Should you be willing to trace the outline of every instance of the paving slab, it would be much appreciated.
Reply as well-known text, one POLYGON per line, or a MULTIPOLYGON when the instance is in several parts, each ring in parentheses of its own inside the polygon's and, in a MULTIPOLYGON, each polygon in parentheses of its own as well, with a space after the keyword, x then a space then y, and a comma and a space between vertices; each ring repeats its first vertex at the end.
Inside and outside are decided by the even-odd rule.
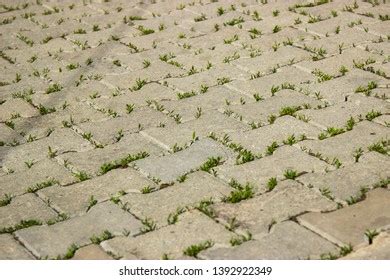
POLYGON ((93 148, 93 145, 69 128, 64 128, 62 129, 53 131, 49 136, 38 140, 13 147, 0 147, 0 156, 2 160, 2 166, 15 171, 20 171, 28 168, 24 162, 36 162, 64 153, 72 151, 85 151, 93 148))
POLYGON ((341 259, 354 260, 386 260, 390 259, 390 233, 386 232, 381 233, 374 239, 373 244, 359 249, 343 258, 341 259))
POLYGON ((249 150, 258 153, 263 154, 266 152, 266 148, 275 142, 279 145, 283 145, 283 142, 287 140, 289 137, 294 136, 295 141, 298 141, 302 139, 315 139, 322 130, 317 127, 299 120, 291 116, 283 116, 275 120, 275 123, 251 130, 242 132, 239 131, 228 134, 232 142, 240 144, 249 150))
POLYGON ((214 244, 224 244, 228 243, 231 237, 235 236, 234 234, 225 229, 222 225, 218 224, 204 214, 194 211, 181 214, 177 223, 133 238, 125 237, 119 237, 103 242, 102 247, 107 250, 124 259, 128 258, 133 259, 134 255, 141 259, 161 259, 165 256, 171 259, 184 259, 184 252, 188 247, 210 241, 214 244))
POLYGON ((104 121, 83 123, 78 125, 79 129, 85 133, 91 133, 94 138, 102 144, 106 144, 115 143, 116 139, 115 137, 120 130, 124 133, 129 132, 138 132, 143 129, 151 127, 157 127, 163 125, 173 124, 174 120, 162 113, 157 111, 150 108, 144 108, 142 109, 136 110, 130 114, 125 116, 112 118, 104 121))
POLYGON ((389 168, 388 167, 390 162, 387 156, 374 152, 369 152, 369 153, 362 155, 357 163, 323 174, 303 174, 298 180, 307 186, 314 187, 320 190, 326 190, 330 192, 329 195, 340 200, 347 200, 352 198, 350 197, 359 197, 362 189, 366 188, 370 189, 381 182, 385 182, 390 176, 389 168))
POLYGON ((151 177, 154 177, 161 180, 161 183, 170 183, 176 180, 180 176, 197 169, 203 164, 211 158, 221 157, 221 160, 226 160, 232 157, 232 153, 229 149, 214 141, 206 138, 195 142, 195 143, 188 148, 173 154, 160 157, 152 157, 140 160, 135 163, 136 168, 141 172, 151 177))
POLYGON ((3 260, 29 260, 34 259, 33 255, 25 248, 16 241, 12 235, 8 234, 4 234, 0 235, 0 241, 2 245, 0 248, 0 259, 3 260))
POLYGON ((259 259, 278 259, 285 260, 290 259, 294 260, 301 259, 319 259, 321 254, 330 253, 335 253, 339 250, 335 245, 323 238, 291 221, 286 221, 274 226, 271 232, 267 235, 260 239, 246 242, 243 244, 235 247, 227 248, 220 248, 210 249, 201 253, 200 257, 207 259, 222 259, 226 260, 231 259, 246 259, 250 260, 259 259))
POLYGON ((263 234, 267 232, 273 224, 284 221, 307 212, 317 212, 328 211, 336 209, 336 204, 323 196, 318 192, 303 186, 293 181, 285 181, 278 184, 274 190, 272 191, 238 203, 220 203, 216 204, 212 207, 216 213, 218 218, 228 223, 231 219, 235 218, 237 223, 245 229, 249 230, 254 236, 263 234))
POLYGON ((299 142, 298 145, 307 151, 315 153, 319 153, 322 157, 327 158, 332 162, 334 159, 338 159, 342 164, 347 165, 353 163, 355 160, 353 155, 356 150, 360 148, 366 151, 368 147, 382 140, 385 140, 388 136, 388 130, 384 126, 368 121, 363 121, 358 124, 350 131, 322 140, 310 141, 310 140, 299 142))
POLYGON ((170 220, 175 214, 198 206, 201 201, 208 200, 217 201, 230 193, 231 188, 209 174, 203 171, 199 171, 188 175, 184 182, 147 194, 131 193, 122 197, 121 200, 130 210, 129 211, 138 217, 144 219, 149 218, 156 222, 159 227, 163 226, 172 222, 170 220))
POLYGON ((348 121, 352 117, 355 121, 366 118, 367 114, 373 111, 375 112, 379 112, 382 114, 387 114, 390 110, 390 105, 386 104, 380 100, 374 97, 369 97, 357 95, 353 95, 348 98, 346 102, 338 103, 332 106, 318 110, 313 109, 305 110, 300 111, 299 113, 309 118, 310 122, 315 124, 323 128, 334 127, 342 128, 346 126, 348 121))
POLYGON ((199 139, 207 137, 212 133, 219 135, 229 134, 241 131, 246 131, 250 129, 249 125, 247 125, 233 118, 227 116, 216 110, 203 111, 202 109, 198 118, 179 124, 172 125, 164 127, 152 128, 146 129, 140 132, 143 135, 160 146, 171 151, 175 144, 180 147, 187 145, 194 140, 192 136, 198 137, 199 139))
MULTIPOLYGON (((263 125, 269 122, 269 117, 272 115, 276 117, 282 115, 282 108, 294 108, 299 107, 299 109, 303 109, 305 106, 310 108, 320 106, 324 104, 320 101, 295 91, 288 89, 280 90, 277 95, 255 103, 233 105, 223 111, 227 114, 230 114, 230 111, 236 117, 248 123, 253 123, 263 125)), ((259 93, 260 95, 264 97, 263 93, 259 93)))
POLYGON ((374 231, 383 228, 388 228, 390 225, 390 213, 386 206, 388 204, 390 197, 390 192, 386 189, 377 189, 368 193, 366 199, 350 206, 328 213, 309 213, 298 217, 298 220, 301 224, 331 241, 342 246, 350 243, 353 246, 357 246, 367 244, 368 242, 365 237, 366 230, 374 231))
MULTIPOLYGON (((350 242, 332 232, 324 234, 302 224, 298 219, 316 213, 321 217, 351 209, 350 216, 371 213, 365 222, 382 234, 388 232, 383 199, 372 206, 372 193, 388 191, 389 167, 390 82, 389 4, 385 1, 290 1, 182 1, 68 1, 50 0, 40 5, 4 0, 0 8, 0 212, 0 229, 6 227, 0 237, 0 258, 21 259, 67 258, 82 259, 214 259, 219 257, 229 259, 318 259, 323 254, 339 255, 337 248, 350 242), (253 231, 253 240, 231 247, 242 240, 245 229, 253 231), (197 255, 185 250, 192 245, 209 247, 197 255), (239 227, 233 230, 236 215, 239 227)), ((359 243, 347 257, 355 254, 368 259, 386 258, 387 240, 366 246, 359 243)), ((362 237, 365 229, 351 226, 345 235, 355 240, 362 237)))
POLYGON ((112 260, 113 258, 105 252, 102 248, 97 245, 93 244, 94 245, 88 245, 77 250, 73 258, 71 259, 76 260, 112 260))
POLYGON ((104 164, 119 160, 129 155, 136 155, 145 151, 150 156, 158 156, 164 151, 156 145, 150 142, 139 133, 132 133, 130 134, 116 134, 118 142, 105 146, 102 148, 97 148, 83 152, 66 153, 57 157, 61 160, 75 168, 74 172, 81 172, 83 171, 90 175, 97 175, 101 173, 101 166, 104 164))
POLYGON ((57 186, 39 191, 39 195, 44 199, 49 200, 54 208, 60 212, 65 213, 69 216, 77 216, 82 214, 89 210, 91 198, 97 202, 107 201, 113 197, 120 197, 121 193, 139 192, 146 187, 154 188, 155 186, 153 182, 143 177, 137 172, 131 169, 117 169, 111 171, 104 175, 100 176, 66 187, 57 186))
POLYGON ((94 236, 100 236, 106 230, 110 231, 113 235, 121 235, 125 231, 130 231, 131 236, 135 234, 139 231, 141 223, 128 213, 122 210, 116 205, 110 202, 106 202, 97 205, 91 209, 88 213, 83 216, 68 220, 49 226, 37 226, 17 231, 16 234, 17 238, 38 258, 54 258, 63 256, 72 245, 81 246, 91 244, 90 238, 94 236))
POLYGON ((67 185, 76 182, 77 180, 71 173, 62 166, 48 159, 37 162, 27 162, 33 165, 29 168, 27 167, 22 171, 9 174, 0 177, 0 186, 1 184, 0 193, 2 197, 7 194, 13 196, 20 195, 27 192, 28 188, 32 187, 36 184, 52 181, 54 183, 62 185, 67 185))
POLYGON ((22 221, 35 220, 44 223, 51 219, 55 218, 58 214, 52 209, 44 202, 34 194, 29 193, 24 195, 13 198, 9 204, 0 208, 0 223, 3 228, 9 228, 14 226, 18 224, 22 221))
POLYGON ((272 155, 268 156, 238 165, 227 165, 215 168, 219 177, 228 182, 233 179, 236 180, 242 184, 248 182, 257 187, 260 192, 266 191, 266 185, 270 178, 274 177, 278 180, 284 179, 284 174, 287 169, 295 170, 299 174, 303 174, 313 172, 321 172, 332 167, 325 162, 306 154, 295 147, 287 146, 282 146, 275 151, 272 155))

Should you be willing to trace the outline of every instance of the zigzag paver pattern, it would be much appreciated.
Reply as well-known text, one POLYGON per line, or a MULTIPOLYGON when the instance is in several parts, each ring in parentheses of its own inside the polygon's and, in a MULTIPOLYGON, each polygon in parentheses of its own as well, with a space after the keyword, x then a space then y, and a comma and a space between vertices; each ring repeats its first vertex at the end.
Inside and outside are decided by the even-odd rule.
POLYGON ((389 150, 390 4, 386 1, 220 0, 127 1, 121 0, 100 1, 2 0, 0 11, 0 259, 43 259, 47 258, 114 259, 269 259, 388 258, 390 229, 389 150))

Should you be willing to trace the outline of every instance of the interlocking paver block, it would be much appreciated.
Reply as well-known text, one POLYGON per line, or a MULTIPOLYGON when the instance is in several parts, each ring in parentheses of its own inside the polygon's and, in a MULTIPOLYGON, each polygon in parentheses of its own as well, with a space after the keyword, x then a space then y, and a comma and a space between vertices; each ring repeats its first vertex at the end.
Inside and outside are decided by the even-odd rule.
POLYGON ((192 245, 196 245, 204 242, 211 241, 215 244, 227 244, 232 236, 236 235, 227 230, 221 225, 199 212, 191 211, 183 214, 179 216, 179 221, 175 224, 133 238, 125 237, 118 237, 102 243, 102 247, 106 250, 114 253, 115 255, 123 257, 125 259, 134 257, 134 255, 141 259, 161 259, 165 253, 167 257, 174 259, 182 259, 184 250, 192 245))
MULTIPOLYGON (((211 88, 206 92, 192 97, 179 100, 165 101, 160 103, 169 111, 173 111, 181 116, 182 121, 185 122, 196 118, 196 115, 200 108, 204 112, 213 109, 219 109, 222 111, 229 108, 227 105, 228 102, 231 106, 239 104, 243 102, 249 103, 250 101, 254 102, 254 99, 250 99, 246 96, 244 96, 222 86, 219 86, 211 88)), ((194 89, 196 93, 200 88, 200 87, 194 89)))
POLYGON ((67 162, 79 171, 84 171, 90 175, 99 174, 101 171, 101 166, 104 164, 119 160, 129 155, 135 155, 139 153, 146 152, 150 156, 156 156, 161 154, 162 150, 158 146, 147 141, 148 140, 138 133, 131 134, 127 134, 120 138, 119 142, 99 148, 83 152, 67 153, 59 156, 59 159, 67 162))
POLYGON ((253 122, 263 124, 269 122, 269 116, 273 115, 278 116, 283 115, 282 108, 291 108, 302 109, 306 106, 315 107, 323 103, 319 101, 295 91, 288 89, 284 89, 286 90, 281 90, 278 94, 273 97, 268 98, 263 101, 241 105, 232 105, 229 109, 239 116, 245 121, 249 123, 253 122))
POLYGON ((298 145, 302 148, 315 153, 320 153, 324 157, 330 160, 337 159, 341 161, 341 163, 346 165, 354 162, 354 152, 359 148, 366 150, 370 146, 377 142, 388 138, 388 129, 381 125, 367 121, 363 121, 357 124, 352 130, 323 140, 310 141, 310 140, 299 142, 298 145))
MULTIPOLYGON (((9 258, 54 258, 58 256, 79 259, 125 258, 129 259, 178 258, 253 258, 298 259, 341 256, 327 237, 319 237, 297 222, 297 217, 309 211, 331 211, 358 202, 374 214, 370 219, 382 219, 379 211, 375 212, 366 197, 380 187, 388 191, 390 105, 389 20, 390 6, 388 1, 359 0, 353 1, 292 0, 286 1, 189 1, 185 0, 157 1, 78 1, 74 0, 24 1, 3 0, 0 9, 0 230, 13 235, 1 235, 7 245, 0 249, 0 257, 9 251, 9 258), (246 214, 255 233, 252 241, 228 239, 245 231, 245 225, 234 228, 234 215, 213 212, 212 207, 236 212, 242 221, 246 214), (102 233, 106 226, 117 231, 108 250, 99 244, 91 245, 90 235, 102 233), (185 247, 216 238, 219 234, 223 240, 202 254, 184 254, 185 247), (126 221, 130 220, 131 236, 119 237, 126 221), (40 222, 51 226, 25 227, 40 222), (77 243, 78 247, 65 252, 72 243, 77 243), (269 199, 276 208, 266 203, 262 199, 269 199), (307 238, 309 247, 302 243, 307 238), (279 224, 273 225, 273 216, 279 224)), ((387 243, 381 241, 356 256, 373 259, 386 257, 387 243)), ((359 228, 350 232, 361 235, 359 228)))
POLYGON ((180 176, 186 173, 197 169, 211 157, 215 158, 220 157, 226 160, 232 156, 232 152, 220 144, 210 139, 207 138, 197 141, 188 148, 173 154, 168 155, 156 158, 157 157, 151 157, 135 162, 136 167, 143 173, 161 180, 161 183, 169 183, 175 181, 180 176))
POLYGON ((151 139, 159 145, 168 150, 173 148, 175 144, 181 147, 191 142, 195 132, 195 137, 202 138, 209 136, 212 132, 218 135, 230 134, 236 132, 250 130, 249 126, 233 118, 231 118, 215 110, 202 112, 199 118, 182 123, 164 127, 152 128, 141 131, 141 134, 151 139))
POLYGON ((299 120, 291 116, 285 116, 283 117, 277 118, 274 124, 269 125, 252 130, 241 132, 237 131, 229 134, 232 142, 240 144, 251 151, 259 153, 264 153, 267 147, 271 145, 275 141, 278 145, 282 145, 289 137, 294 136, 294 141, 299 141, 303 137, 311 139, 316 138, 321 131, 320 129, 312 125, 299 120))
POLYGON ((33 259, 33 256, 22 246, 14 239, 12 235, 8 234, 4 234, 0 235, 0 259, 3 260, 12 260, 19 259, 17 260, 28 259, 33 259))
POLYGON ((20 99, 15 99, 5 102, 4 104, 0 105, 0 113, 1 111, 0 117, 0 121, 5 121, 12 118, 12 115, 14 115, 18 114, 23 117, 30 117, 38 115, 38 111, 33 107, 26 102, 20 99))
POLYGON ((359 197, 362 188, 371 188, 382 181, 384 182, 390 178, 390 172, 389 168, 390 161, 388 157, 375 152, 371 152, 360 157, 358 163, 351 165, 323 174, 324 173, 314 174, 303 174, 298 180, 308 186, 313 186, 321 190, 329 190, 331 196, 334 196, 339 199, 346 200, 350 199, 352 197, 359 197))
POLYGON ((0 146, 3 146, 9 144, 13 145, 11 144, 23 143, 24 141, 23 137, 19 134, 10 128, 3 124, 0 124, 0 146))
POLYGON ((50 201, 57 210, 72 216, 85 213, 90 204, 91 197, 98 202, 104 201, 117 196, 122 192, 138 192, 145 187, 154 187, 154 183, 148 179, 144 178, 138 173, 131 169, 116 169, 118 170, 113 170, 104 175, 93 178, 92 179, 65 187, 56 186, 39 191, 39 195, 50 201))
POLYGON ((356 121, 361 118, 365 118, 367 114, 373 111, 378 112, 385 114, 390 112, 390 105, 386 104, 378 99, 373 97, 365 97, 357 95, 353 95, 349 97, 347 102, 339 103, 320 110, 316 109, 303 110, 298 113, 308 117, 311 123, 314 123, 325 128, 332 127, 337 127, 342 128, 346 126, 348 121, 352 118, 356 121))
POLYGON ((306 154, 295 147, 287 146, 282 146, 275 151, 273 155, 269 156, 239 165, 233 165, 216 167, 217 173, 220 177, 227 181, 234 179, 242 183, 250 182, 259 188, 259 190, 264 192, 266 184, 271 177, 275 177, 279 180, 284 179, 284 174, 287 169, 295 170, 299 174, 311 172, 319 172, 324 171, 331 166, 316 158, 306 154))
POLYGON ((158 191, 147 194, 143 194, 131 193, 121 198, 121 201, 129 207, 131 213, 135 214, 137 217, 150 218, 156 222, 160 226, 169 223, 168 218, 172 218, 174 215, 187 207, 191 208, 196 206, 203 200, 207 200, 211 199, 214 201, 220 200, 224 196, 229 194, 231 190, 227 185, 219 181, 211 175, 202 171, 201 171, 190 174, 182 183, 162 189, 158 191))
POLYGON ((343 258, 343 259, 356 260, 361 260, 365 259, 372 260, 386 260, 390 259, 390 234, 387 232, 383 232, 385 233, 381 233, 374 239, 373 244, 359 249, 343 258))
POLYGON ((275 190, 235 204, 216 204, 213 207, 218 217, 226 221, 235 217, 238 223, 249 230, 252 234, 261 234, 268 231, 268 229, 273 223, 287 220, 290 218, 310 211, 317 212, 333 210, 336 208, 336 204, 322 196, 317 192, 292 181, 284 181, 276 186, 275 190))
POLYGON ((262 238, 244 243, 243 245, 231 248, 222 248, 210 249, 201 253, 200 257, 203 257, 207 259, 309 259, 319 259, 321 254, 338 251, 335 245, 323 238, 291 221, 287 221, 276 225, 272 228, 271 232, 262 238))
POLYGON ((390 200, 390 192, 386 189, 377 189, 368 193, 365 200, 339 210, 328 213, 309 213, 298 217, 298 221, 306 227, 323 236, 335 243, 341 245, 351 244, 354 246, 362 245, 366 242, 365 237, 365 232, 368 230, 379 230, 390 226, 390 212, 387 206, 390 200))
POLYGON ((100 236, 106 230, 110 231, 113 235, 121 235, 125 230, 130 231, 131 236, 138 233, 141 223, 128 213, 122 210, 116 205, 110 202, 95 205, 87 214, 49 226, 37 226, 17 231, 16 236, 35 256, 43 258, 47 257, 52 258, 64 255, 72 244, 76 244, 76 246, 83 246, 91 243, 90 238, 94 236, 100 236))
POLYGON ((15 171, 27 169, 25 162, 33 161, 34 162, 40 161, 52 156, 58 155, 62 153, 73 151, 85 151, 93 148, 92 144, 87 141, 70 129, 64 128, 59 130, 55 130, 50 136, 38 140, 14 147, 0 147, 0 152, 1 164, 6 167, 15 171))
POLYGON ((109 260, 113 258, 107 254, 102 248, 97 245, 93 244, 94 245, 88 245, 77 250, 73 258, 71 259, 76 260, 109 260))
POLYGON ((345 101, 345 98, 355 93, 356 89, 360 86, 367 86, 369 82, 374 82, 379 85, 388 85, 388 81, 380 76, 371 73, 367 71, 363 71, 359 69, 351 69, 347 75, 334 79, 329 80, 319 83, 315 83, 311 84, 301 85, 302 88, 307 89, 311 92, 315 93, 318 92, 322 98, 333 104, 345 101))
POLYGON ((137 132, 140 130, 151 127, 157 127, 162 124, 165 125, 173 124, 174 122, 172 119, 162 113, 149 108, 141 108, 143 109, 136 110, 128 115, 107 120, 97 122, 93 122, 83 123, 77 126, 85 133, 91 133, 95 140, 99 141, 102 144, 106 144, 115 143, 119 130, 124 133, 129 132, 137 132))
POLYGON ((77 180, 70 172, 60 165, 48 159, 46 159, 35 163, 32 161, 33 165, 31 167, 23 171, 17 172, 0 177, 0 196, 4 196, 5 194, 14 195, 20 195, 26 192, 28 188, 32 187, 36 184, 45 182, 52 181, 61 185, 67 185, 77 181, 77 180))
POLYGON ((29 193, 24 195, 16 197, 12 199, 10 204, 6 206, 0 207, 0 224, 2 228, 12 227, 16 225, 23 220, 25 221, 30 220, 36 220, 42 223, 54 218, 57 216, 57 213, 50 208, 39 198, 33 194, 29 193))

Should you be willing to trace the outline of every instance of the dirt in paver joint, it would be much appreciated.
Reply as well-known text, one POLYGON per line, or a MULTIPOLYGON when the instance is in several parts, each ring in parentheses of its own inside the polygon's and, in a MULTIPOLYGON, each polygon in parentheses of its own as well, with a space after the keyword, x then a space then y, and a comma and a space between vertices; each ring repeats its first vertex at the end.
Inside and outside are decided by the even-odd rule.
POLYGON ((390 91, 389 4, 384 1, 300 1, 245 0, 239 1, 124 1, 9 1, 0 4, 0 259, 298 259, 366 259, 389 258, 390 219, 389 160, 390 91))

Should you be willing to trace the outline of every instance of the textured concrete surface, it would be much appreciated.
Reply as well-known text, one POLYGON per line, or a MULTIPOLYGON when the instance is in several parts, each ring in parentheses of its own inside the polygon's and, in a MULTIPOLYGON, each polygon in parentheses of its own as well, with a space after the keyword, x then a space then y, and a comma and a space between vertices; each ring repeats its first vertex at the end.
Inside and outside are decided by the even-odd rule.
POLYGON ((390 62, 389 31, 390 4, 386 1, 218 0, 127 1, 123 0, 54 1, 4 0, 0 7, 0 259, 335 259, 389 259, 390 200, 389 189, 390 62))

